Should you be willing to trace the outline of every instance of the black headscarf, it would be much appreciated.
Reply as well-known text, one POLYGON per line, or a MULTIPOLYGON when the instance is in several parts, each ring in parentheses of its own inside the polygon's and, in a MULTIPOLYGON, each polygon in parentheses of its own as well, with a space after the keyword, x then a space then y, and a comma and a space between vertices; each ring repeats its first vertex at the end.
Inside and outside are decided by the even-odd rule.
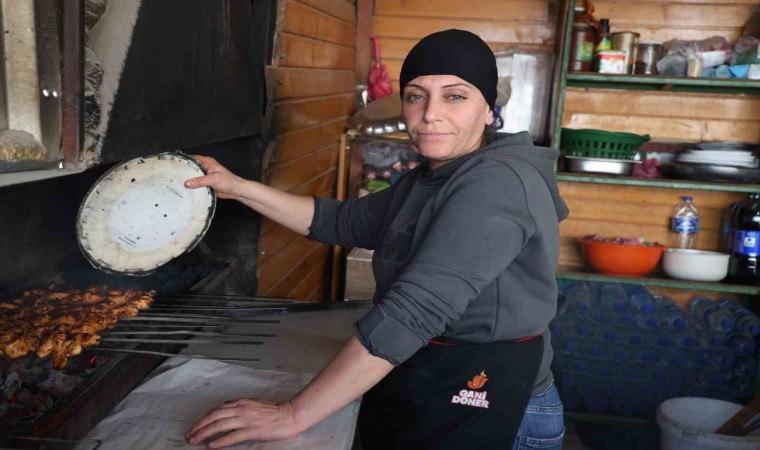
POLYGON ((403 99, 403 90, 406 84, 419 76, 432 75, 454 75, 468 82, 480 90, 491 109, 495 106, 498 76, 495 55, 483 40, 471 32, 455 29, 450 29, 428 35, 417 43, 408 54, 402 66, 400 77, 400 91, 403 99))

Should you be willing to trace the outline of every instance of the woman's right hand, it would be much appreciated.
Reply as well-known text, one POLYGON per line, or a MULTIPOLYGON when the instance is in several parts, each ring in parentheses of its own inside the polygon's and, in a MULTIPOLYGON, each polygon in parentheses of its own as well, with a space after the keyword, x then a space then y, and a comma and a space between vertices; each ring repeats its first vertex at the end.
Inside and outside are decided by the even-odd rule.
POLYGON ((218 197, 224 199, 233 199, 238 198, 241 188, 245 181, 244 179, 234 174, 214 159, 214 158, 198 155, 192 157, 202 164, 207 171, 207 175, 186 180, 184 184, 186 188, 193 189, 203 187, 210 187, 216 191, 218 197))

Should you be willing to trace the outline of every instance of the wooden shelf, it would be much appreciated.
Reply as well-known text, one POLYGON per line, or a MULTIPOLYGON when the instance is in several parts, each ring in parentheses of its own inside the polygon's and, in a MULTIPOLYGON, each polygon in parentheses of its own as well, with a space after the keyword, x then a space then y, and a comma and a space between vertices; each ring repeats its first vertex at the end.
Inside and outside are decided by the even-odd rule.
POLYGON ((650 179, 626 177, 591 174, 579 174, 558 172, 557 177, 558 181, 560 181, 622 185, 654 187, 680 189, 692 189, 718 191, 741 192, 751 193, 754 192, 760 192, 760 185, 737 184, 668 179, 650 179))
POLYGON ((633 277, 608 275, 600 274, 573 267, 573 268, 564 267, 560 266, 557 270, 556 275, 558 279, 631 284, 674 288, 751 295, 760 295, 760 286, 737 285, 735 284, 700 282, 674 279, 654 274, 647 277, 633 277))
POLYGON ((655 90, 685 92, 741 94, 760 95, 760 80, 673 77, 653 75, 641 75, 585 73, 567 73, 567 86, 574 87, 583 87, 634 90, 655 90))

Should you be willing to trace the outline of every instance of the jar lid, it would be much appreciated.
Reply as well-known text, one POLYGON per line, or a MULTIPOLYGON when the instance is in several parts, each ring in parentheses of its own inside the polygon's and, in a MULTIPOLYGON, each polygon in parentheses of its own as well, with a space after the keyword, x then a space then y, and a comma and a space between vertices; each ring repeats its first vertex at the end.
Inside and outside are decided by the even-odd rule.
POLYGON ((90 189, 80 207, 77 217, 77 237, 79 246, 83 254, 94 267, 108 273, 139 276, 147 275, 176 257, 193 249, 200 241, 208 229, 215 210, 216 196, 211 188, 188 189, 184 187, 184 180, 205 175, 205 169, 191 157, 180 152, 170 152, 135 159, 120 163, 103 174, 90 189))
POLYGON ((661 41, 649 40, 640 40, 637 45, 657 46, 662 46, 663 44, 663 42, 661 41))

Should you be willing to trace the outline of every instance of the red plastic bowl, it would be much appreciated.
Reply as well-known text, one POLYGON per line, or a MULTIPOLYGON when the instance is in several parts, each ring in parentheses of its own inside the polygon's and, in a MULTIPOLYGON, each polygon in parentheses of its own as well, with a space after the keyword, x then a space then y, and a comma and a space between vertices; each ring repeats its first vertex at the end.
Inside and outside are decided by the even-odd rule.
POLYGON ((640 277, 654 270, 659 262, 663 252, 667 247, 660 245, 638 245, 616 244, 581 239, 580 244, 587 263, 597 272, 608 275, 616 275, 640 277))

